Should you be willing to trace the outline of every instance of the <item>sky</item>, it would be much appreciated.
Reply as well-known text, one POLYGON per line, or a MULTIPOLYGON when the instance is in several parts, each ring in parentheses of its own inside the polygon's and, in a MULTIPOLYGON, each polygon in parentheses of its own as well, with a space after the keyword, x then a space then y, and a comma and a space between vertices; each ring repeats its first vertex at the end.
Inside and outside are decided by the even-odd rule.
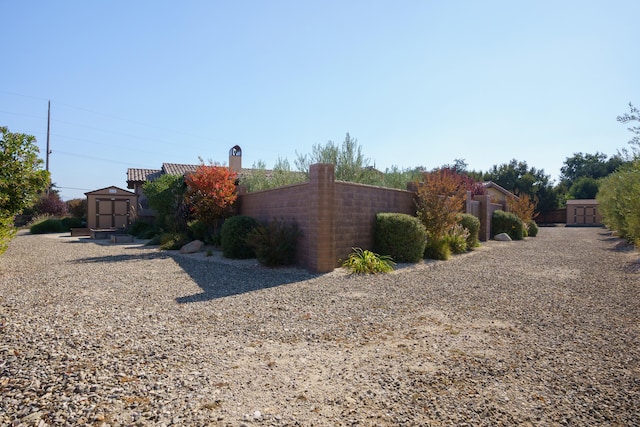
POLYGON ((517 158, 557 179, 564 161, 577 152, 615 155, 633 136, 615 118, 629 111, 628 102, 640 106, 640 56, 638 52, 640 4, 639 0, 603 1, 511 1, 351 0, 121 1, 72 1, 0 0, 2 55, 0 71, 0 126, 36 136, 43 160, 46 152, 48 100, 51 104, 49 169, 63 199, 83 198, 85 192, 113 185, 125 189, 127 168, 159 169, 164 162, 198 164, 200 159, 227 164, 230 147, 241 146, 243 168, 262 162, 270 169, 280 157, 292 163, 298 154, 310 153, 314 144, 341 143, 347 133, 357 140, 370 164, 383 171, 394 166, 404 169, 420 166, 430 169, 464 158, 470 170, 483 171, 517 158))

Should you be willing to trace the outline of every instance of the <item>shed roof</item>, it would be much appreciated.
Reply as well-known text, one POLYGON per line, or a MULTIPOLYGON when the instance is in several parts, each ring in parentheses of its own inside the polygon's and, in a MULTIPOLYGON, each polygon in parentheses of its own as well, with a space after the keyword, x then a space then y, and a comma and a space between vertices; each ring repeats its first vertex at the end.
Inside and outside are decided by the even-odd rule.
POLYGON ((105 193, 109 193, 109 190, 115 190, 118 192, 123 193, 127 195, 133 196, 137 196, 136 194, 127 190, 114 186, 111 186, 99 189, 84 193, 86 195, 101 194, 105 193))

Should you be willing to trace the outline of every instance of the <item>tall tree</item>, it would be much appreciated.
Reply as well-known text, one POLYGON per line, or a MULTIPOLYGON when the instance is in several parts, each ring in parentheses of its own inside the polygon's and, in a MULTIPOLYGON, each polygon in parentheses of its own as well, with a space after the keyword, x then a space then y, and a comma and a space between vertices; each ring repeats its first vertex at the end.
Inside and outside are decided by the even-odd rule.
POLYGON ((598 179, 609 175, 621 166, 625 162, 620 155, 615 155, 608 159, 606 154, 598 152, 594 154, 585 154, 581 153, 576 153, 571 157, 567 157, 561 169, 561 182, 569 188, 580 178, 589 178, 598 179))
POLYGON ((533 167, 529 168, 526 162, 521 162, 513 159, 508 163, 497 166, 495 165, 487 172, 483 175, 483 179, 487 181, 492 181, 517 195, 526 194, 537 202, 537 212, 544 212, 556 208, 558 204, 558 199, 550 180, 550 176, 545 174, 543 169, 539 170, 533 167))
MULTIPOLYGON (((617 117, 618 122, 626 124, 636 122, 640 122, 640 111, 631 103, 629 103, 629 112, 617 117)), ((636 156, 640 156, 640 126, 632 126, 627 129, 634 135, 628 143, 632 145, 632 149, 636 155, 636 156)))
POLYGON ((0 254, 5 251, 9 241, 14 233, 12 222, 15 215, 19 214, 33 203, 36 197, 47 188, 50 182, 49 172, 42 169, 43 161, 38 156, 39 151, 37 146, 35 137, 27 134, 10 132, 7 127, 0 127, 0 254))
POLYGON ((143 187, 143 191, 149 203, 149 206, 156 211, 156 220, 159 226, 165 228, 169 231, 173 232, 177 232, 183 224, 183 219, 181 213, 184 212, 183 204, 185 189, 184 177, 179 175, 174 175, 166 174, 153 181, 146 182, 143 187))
POLYGON ((296 152, 298 158, 293 162, 299 170, 308 176, 309 166, 316 163, 327 163, 335 165, 335 178, 337 180, 370 184, 380 181, 379 173, 374 170, 370 165, 370 160, 364 157, 362 150, 362 146, 358 145, 357 139, 353 138, 347 133, 344 141, 339 145, 330 140, 324 145, 318 144, 314 144, 311 153, 303 155, 296 152))

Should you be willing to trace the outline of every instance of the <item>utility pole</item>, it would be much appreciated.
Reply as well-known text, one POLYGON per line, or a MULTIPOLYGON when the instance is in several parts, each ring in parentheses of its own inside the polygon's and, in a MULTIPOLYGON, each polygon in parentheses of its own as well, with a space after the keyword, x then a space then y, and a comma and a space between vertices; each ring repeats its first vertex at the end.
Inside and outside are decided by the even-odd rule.
MULTIPOLYGON (((49 157, 51 153, 50 146, 50 99, 48 102, 48 110, 47 129, 47 133, 46 154, 46 171, 49 172, 49 157)), ((51 182, 50 184, 47 188, 47 195, 49 194, 51 186, 51 182)))

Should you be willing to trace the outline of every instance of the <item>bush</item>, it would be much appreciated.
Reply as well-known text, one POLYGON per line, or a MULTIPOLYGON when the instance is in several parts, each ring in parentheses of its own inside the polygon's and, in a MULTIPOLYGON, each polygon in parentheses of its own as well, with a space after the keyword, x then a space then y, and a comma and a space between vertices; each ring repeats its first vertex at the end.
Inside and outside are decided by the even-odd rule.
POLYGON ((219 228, 217 233, 214 231, 214 227, 207 225, 204 221, 200 220, 192 220, 187 223, 187 229, 189 237, 193 240, 200 240, 207 244, 218 246, 220 246, 221 237, 220 232, 219 228))
POLYGON ((530 220, 527 225, 528 236, 532 237, 536 237, 538 233, 539 229, 536 222, 534 220, 530 220))
POLYGON ((78 199, 73 199, 66 202, 67 207, 68 211, 73 217, 80 218, 87 218, 87 198, 83 199, 77 198, 78 199))
POLYGON ((492 236, 502 233, 506 233, 510 236, 512 240, 522 240, 525 236, 525 232, 526 232, 524 223, 514 214, 500 210, 496 210, 493 214, 492 219, 492 236))
POLYGON ((160 236, 160 249, 167 250, 177 250, 184 246, 189 241, 187 235, 183 233, 165 233, 160 236))
POLYGON ((448 241, 446 237, 437 240, 433 239, 427 241, 425 248, 424 257, 428 259, 441 260, 448 260, 451 255, 451 249, 448 241))
POLYGON ((468 230, 469 234, 466 241, 467 243, 467 249, 471 250, 476 247, 480 246, 479 236, 480 228, 480 221, 478 218, 471 214, 464 213, 459 216, 458 222, 464 229, 468 230))
POLYGON ((199 220, 188 221, 187 225, 189 237, 193 240, 200 240, 203 242, 207 242, 208 238, 208 227, 203 221, 199 220))
POLYGON ((246 237, 246 242, 249 247, 253 249, 259 262, 264 265, 271 267, 276 266, 293 264, 295 260, 297 241, 300 233, 296 224, 288 224, 281 220, 274 219, 266 225, 260 225, 252 229, 246 237))
POLYGON ((43 215, 59 216, 63 216, 67 214, 67 204, 61 200, 59 194, 55 192, 51 192, 48 194, 42 194, 35 204, 33 208, 35 213, 43 215))
POLYGON ((451 251, 455 254, 459 254, 463 253, 467 251, 467 241, 469 234, 468 230, 467 230, 459 224, 456 224, 445 238, 449 246, 451 251))
POLYGON ((132 235, 138 238, 145 239, 150 239, 159 234, 159 232, 155 225, 149 222, 142 220, 137 220, 128 227, 127 233, 132 235))
POLYGON ((227 219, 222 226, 221 235, 222 251, 224 257, 235 259, 243 259, 255 257, 255 253, 251 247, 247 244, 246 239, 247 235, 255 228, 259 225, 255 219, 247 216, 239 215, 227 219))
POLYGON ((397 262, 404 263, 402 262, 416 263, 422 260, 426 243, 426 229, 419 219, 410 215, 397 213, 377 213, 374 233, 375 245, 375 250, 380 253, 384 253, 388 254, 397 262))
POLYGON ((371 274, 384 273, 392 271, 395 264, 392 260, 390 256, 382 256, 360 248, 352 248, 353 252, 349 256, 347 260, 342 263, 343 267, 350 269, 352 273, 361 274, 371 274))
POLYGON ((65 217, 60 220, 63 230, 64 231, 68 231, 72 228, 79 228, 83 226, 83 222, 81 218, 71 217, 65 217))
POLYGON ((640 246, 640 158, 628 165, 622 167, 617 171, 602 180, 599 191, 596 197, 599 209, 603 217, 604 222, 607 227, 618 232, 620 236, 640 246))
POLYGON ((4 216, 0 215, 0 255, 5 252, 8 247, 9 241, 15 236, 16 230, 13 224, 13 218, 10 216, 4 216))
POLYGON ((41 216, 34 219, 29 228, 32 234, 60 233, 65 231, 62 222, 58 219, 46 216, 44 217, 41 216))

